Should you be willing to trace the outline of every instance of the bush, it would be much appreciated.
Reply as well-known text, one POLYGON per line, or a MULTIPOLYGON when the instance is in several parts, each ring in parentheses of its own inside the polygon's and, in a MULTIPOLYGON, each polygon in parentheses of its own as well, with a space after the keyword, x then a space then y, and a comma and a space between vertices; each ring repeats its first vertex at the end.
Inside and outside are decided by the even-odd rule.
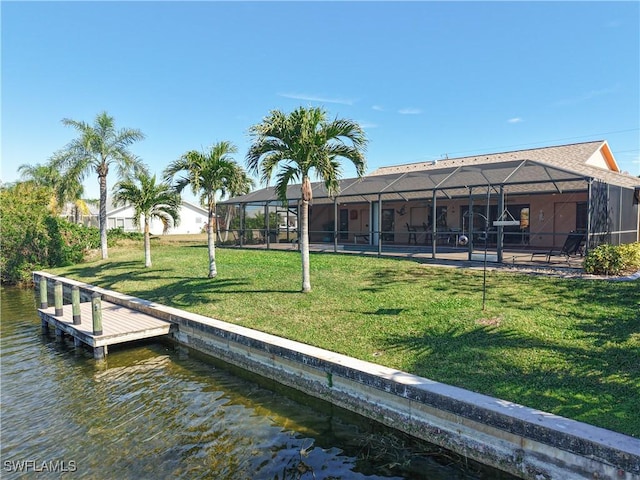
POLYGON ((20 183, 0 189, 0 215, 2 219, 2 247, 0 251, 0 259, 1 281, 8 283, 29 283, 31 279, 31 271, 48 266, 48 251, 49 235, 44 220, 52 215, 47 208, 53 193, 49 188, 35 186, 29 183, 20 183))
POLYGON ((142 241, 144 237, 143 233, 137 232, 125 232, 123 228, 119 227, 118 228, 114 228, 107 231, 107 242, 108 246, 115 246, 121 240, 129 240, 142 241))
POLYGON ((2 247, 0 251, 1 282, 13 284, 29 284, 32 280, 32 271, 50 267, 71 265, 83 261, 87 252, 100 246, 99 232, 97 228, 74 224, 59 217, 50 211, 49 206, 53 193, 49 188, 36 186, 29 182, 20 182, 0 189, 0 215, 2 219, 2 247))
POLYGON ((99 230, 94 227, 86 227, 82 225, 72 223, 64 219, 57 217, 49 217, 45 221, 50 236, 48 259, 50 266, 66 266, 82 262, 86 254, 89 250, 99 248, 100 246, 99 230))
POLYGON ((584 262, 584 271, 591 274, 618 275, 640 269, 640 243, 636 242, 634 243, 617 246, 606 244, 601 245, 589 251, 584 262))
POLYGON ((633 242, 635 243, 621 245, 618 247, 620 251, 624 264, 623 269, 627 271, 636 271, 640 270, 640 242, 633 242))

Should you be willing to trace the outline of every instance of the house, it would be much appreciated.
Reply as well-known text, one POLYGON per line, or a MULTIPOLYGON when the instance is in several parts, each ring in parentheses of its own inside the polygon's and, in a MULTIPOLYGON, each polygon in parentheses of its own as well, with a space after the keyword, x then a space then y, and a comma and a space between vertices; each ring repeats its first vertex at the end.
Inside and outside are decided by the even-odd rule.
MULTIPOLYGON (((178 225, 172 225, 165 233, 164 226, 160 220, 155 218, 151 220, 150 229, 151 235, 172 234, 193 234, 202 233, 207 223, 208 213, 206 209, 182 200, 179 214, 180 217, 178 225)), ((133 207, 127 205, 122 207, 111 207, 107 212, 107 229, 120 228, 127 232, 135 232, 142 230, 143 220, 140 221, 140 226, 136 226, 134 220, 134 211, 133 207)))
POLYGON ((60 216, 72 223, 79 224, 89 227, 99 227, 99 211, 98 202, 81 200, 74 202, 67 202, 60 211, 60 216))
MULTIPOLYGON (((383 245, 421 245, 432 251, 434 258, 437 252, 452 248, 468 251, 471 259, 475 248, 488 247, 501 262, 504 248, 530 250, 560 247, 571 232, 584 232, 586 249, 605 243, 620 244, 640 240, 639 202, 640 198, 640 179, 621 172, 606 140, 588 142, 382 167, 361 178, 344 179, 340 183, 340 192, 335 198, 328 195, 322 182, 313 183, 313 201, 309 216, 310 242, 332 242, 345 245, 363 242, 381 251, 383 245)), ((230 199, 222 204, 237 205, 244 216, 283 208, 272 186, 230 199)), ((300 185, 290 185, 287 192, 289 211, 294 211, 301 197, 300 185)))

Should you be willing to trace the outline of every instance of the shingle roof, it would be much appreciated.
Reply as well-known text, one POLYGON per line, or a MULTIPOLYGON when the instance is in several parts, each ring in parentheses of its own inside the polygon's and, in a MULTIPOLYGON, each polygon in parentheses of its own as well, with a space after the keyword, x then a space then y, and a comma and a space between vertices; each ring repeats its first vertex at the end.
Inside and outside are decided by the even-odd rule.
POLYGON ((586 161, 603 148, 609 149, 607 142, 602 140, 588 142, 538 148, 448 159, 429 162, 423 162, 382 167, 370 173, 369 176, 382 175, 410 172, 426 171, 453 166, 474 165, 479 165, 516 160, 531 160, 547 164, 564 169, 581 173, 599 180, 616 179, 616 184, 621 181, 623 186, 636 186, 640 184, 640 179, 625 174, 588 165, 586 161))
MULTIPOLYGON (((490 185, 508 185, 511 193, 550 191, 573 191, 586 189, 586 182, 591 179, 627 188, 640 188, 640 178, 588 164, 589 159, 600 152, 612 162, 612 167, 617 169, 606 140, 588 142, 449 159, 432 162, 421 162, 380 168, 360 179, 345 179, 340 182, 340 197, 359 197, 364 200, 375 200, 380 193, 383 200, 398 198, 404 199, 423 198, 427 192, 435 191, 449 197, 467 195, 470 188, 490 185)), ((224 203, 243 203, 273 201, 277 200, 274 189, 270 187, 228 200, 224 203)), ((328 196, 322 182, 312 183, 314 203, 325 203, 333 200, 328 196)), ((288 198, 293 201, 300 198, 300 185, 289 185, 288 198)))

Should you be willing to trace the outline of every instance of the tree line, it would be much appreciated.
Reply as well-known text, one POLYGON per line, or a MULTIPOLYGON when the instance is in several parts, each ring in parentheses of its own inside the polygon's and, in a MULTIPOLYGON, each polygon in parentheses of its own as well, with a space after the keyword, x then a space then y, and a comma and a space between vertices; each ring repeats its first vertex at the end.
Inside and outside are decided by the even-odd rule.
POLYGON ((145 138, 141 130, 129 128, 116 129, 114 118, 104 112, 98 114, 92 124, 65 118, 61 123, 76 130, 77 136, 61 149, 53 154, 44 165, 23 165, 19 168, 23 181, 0 188, 0 212, 2 219, 2 249, 0 256, 3 282, 15 283, 27 279, 31 269, 82 261, 77 252, 99 245, 102 259, 108 259, 109 237, 107 227, 107 176, 115 168, 118 180, 113 189, 114 206, 133 206, 136 226, 141 227, 144 240, 145 267, 152 267, 149 226, 152 219, 157 218, 166 226, 178 225, 182 191, 188 187, 208 212, 207 235, 209 264, 208 277, 215 278, 217 274, 214 228, 217 199, 247 193, 256 185, 250 175, 258 176, 262 184, 269 185, 275 176, 274 189, 283 205, 287 204, 286 187, 293 182, 301 184, 300 241, 303 293, 311 290, 309 260, 308 210, 312 201, 311 178, 313 174, 322 181, 330 194, 337 194, 342 170, 340 161, 347 160, 354 164, 358 176, 362 176, 366 169, 365 152, 368 141, 362 128, 352 120, 336 118, 330 121, 325 110, 317 107, 300 107, 289 113, 273 110, 261 122, 248 129, 252 142, 245 158, 246 169, 234 159, 238 147, 227 141, 220 141, 205 151, 190 150, 168 165, 159 180, 149 170, 142 160, 133 154, 130 148, 134 143, 145 138), (90 176, 96 176, 99 184, 99 242, 94 234, 60 235, 60 230, 76 228, 64 224, 57 214, 64 204, 72 202, 77 212, 87 210, 82 182, 90 176), (67 240, 73 255, 61 255, 63 239, 67 240), (56 249, 50 245, 54 237, 58 239, 56 249))

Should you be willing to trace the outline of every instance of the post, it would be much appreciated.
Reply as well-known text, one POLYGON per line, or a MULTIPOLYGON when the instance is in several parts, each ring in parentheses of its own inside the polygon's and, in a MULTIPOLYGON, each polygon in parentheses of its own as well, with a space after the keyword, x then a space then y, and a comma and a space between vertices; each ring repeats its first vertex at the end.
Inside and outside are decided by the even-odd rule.
POLYGON ((337 253, 338 239, 339 231, 338 206, 337 197, 338 196, 334 197, 334 221, 333 244, 333 249, 334 253, 337 253))
POLYGON ((54 283, 54 297, 55 311, 54 316, 59 317, 63 316, 63 284, 59 280, 54 283))
POLYGON ((264 207, 265 223, 264 228, 265 226, 265 240, 267 251, 270 247, 270 227, 269 208, 268 206, 269 202, 266 202, 264 207))
POLYGON ((80 303, 80 292, 78 286, 72 286, 71 296, 72 300, 73 324, 77 325, 81 324, 80 303))
POLYGON ((431 224, 431 241, 432 253, 431 258, 436 260, 437 242, 437 190, 434 189, 432 196, 432 211, 431 215, 432 219, 431 224))
POLYGON ((92 295, 92 315, 93 331, 93 335, 97 336, 103 334, 102 325, 101 298, 101 294, 94 292, 92 295))
POLYGON ((99 347, 95 347, 93 350, 95 360, 104 360, 107 353, 107 346, 103 346, 99 347))
MULTIPOLYGON (((497 250, 497 262, 502 264, 503 260, 503 248, 504 226, 500 225, 497 228, 497 238, 496 242, 497 250)), ((506 210, 505 207, 505 202, 504 185, 500 184, 500 190, 498 200, 498 216, 497 220, 504 220, 503 215, 506 210)))
POLYGON ((382 195, 380 192, 378 195, 378 209, 377 214, 378 246, 377 244, 378 249, 377 256, 381 258, 382 252, 382 245, 383 241, 382 234, 382 195))
POLYGON ((40 293, 40 309, 44 309, 48 308, 48 306, 47 277, 41 276, 40 279, 39 289, 40 293))

